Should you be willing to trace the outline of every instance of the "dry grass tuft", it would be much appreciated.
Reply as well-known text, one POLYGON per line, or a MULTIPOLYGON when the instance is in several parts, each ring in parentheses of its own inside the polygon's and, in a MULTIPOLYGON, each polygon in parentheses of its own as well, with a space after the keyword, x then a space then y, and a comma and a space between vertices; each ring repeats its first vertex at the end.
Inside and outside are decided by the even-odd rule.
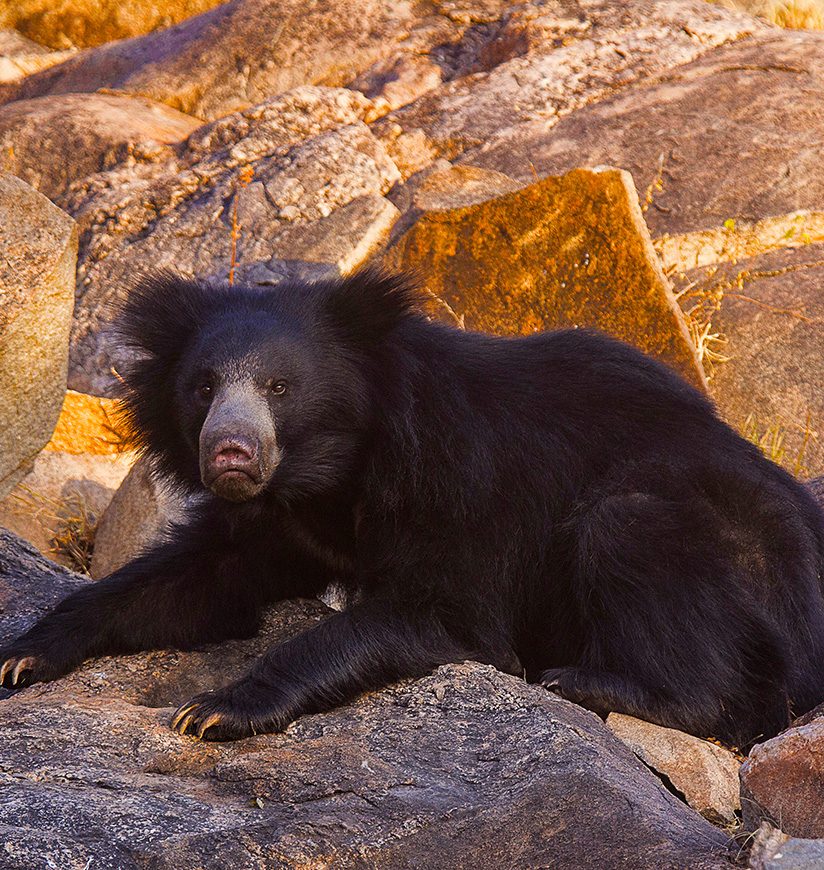
POLYGON ((742 10, 762 18, 773 24, 789 29, 801 29, 820 30, 824 29, 824 0, 719 0, 719 4, 727 8, 742 10))
POLYGON ((74 570, 89 575, 94 546, 97 518, 80 499, 63 506, 54 536, 51 541, 52 551, 67 565, 74 570))
POLYGON ((786 444, 787 428, 781 424, 775 422, 763 428, 752 413, 746 418, 742 431, 742 435, 761 449, 767 458, 789 470, 797 477, 808 477, 808 470, 804 463, 806 451, 811 439, 817 438, 811 424, 811 418, 809 411, 804 426, 801 431, 802 439, 800 444, 793 454, 788 454, 786 444))
POLYGON ((89 574, 98 518, 83 498, 78 493, 72 493, 66 498, 52 498, 21 483, 10 497, 13 501, 15 513, 21 517, 28 517, 50 535, 50 552, 61 564, 81 573, 89 574))

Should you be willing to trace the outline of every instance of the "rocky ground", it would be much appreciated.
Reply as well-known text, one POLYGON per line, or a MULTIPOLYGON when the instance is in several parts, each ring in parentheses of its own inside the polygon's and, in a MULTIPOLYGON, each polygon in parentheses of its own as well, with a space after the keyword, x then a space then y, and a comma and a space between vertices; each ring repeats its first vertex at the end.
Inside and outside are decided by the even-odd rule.
MULTIPOLYGON (((661 357, 710 394, 727 420, 801 477, 824 473, 824 380, 821 294, 824 266, 824 32, 780 30, 755 17, 698 0, 427 0, 423 2, 255 0, 103 3, 0 0, 0 145, 0 522, 63 563, 100 577, 133 555, 167 520, 185 510, 135 459, 109 400, 123 354, 107 330, 140 269, 158 265, 201 276, 271 285, 293 275, 312 277, 349 272, 370 259, 418 271, 431 295, 430 314, 457 325, 518 334, 565 325, 596 325, 661 357)), ((27 690, 0 702, 0 867, 413 866, 580 867, 719 867, 750 861, 754 867, 822 866, 823 718, 812 716, 754 750, 744 764, 725 748, 619 716, 606 721, 476 664, 456 666, 294 725, 283 735, 211 747, 174 737, 166 726, 171 705, 241 668, 260 646, 324 617, 324 605, 304 601, 272 613, 264 639, 187 654, 167 653, 96 662, 57 684, 27 690)), ((10 635, 74 584, 91 581, 48 564, 21 540, 5 533, 0 542, 0 635, 10 635)))

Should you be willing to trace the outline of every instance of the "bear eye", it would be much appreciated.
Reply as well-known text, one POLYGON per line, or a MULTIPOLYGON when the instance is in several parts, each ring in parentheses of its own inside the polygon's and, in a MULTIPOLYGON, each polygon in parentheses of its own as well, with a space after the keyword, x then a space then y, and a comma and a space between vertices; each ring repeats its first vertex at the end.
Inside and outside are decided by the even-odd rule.
POLYGON ((203 399, 211 399, 213 391, 212 383, 204 382, 198 386, 197 390, 197 394, 203 399))
POLYGON ((272 384, 270 389, 273 394, 279 396, 283 395, 287 390, 287 384, 283 381, 277 381, 272 384))

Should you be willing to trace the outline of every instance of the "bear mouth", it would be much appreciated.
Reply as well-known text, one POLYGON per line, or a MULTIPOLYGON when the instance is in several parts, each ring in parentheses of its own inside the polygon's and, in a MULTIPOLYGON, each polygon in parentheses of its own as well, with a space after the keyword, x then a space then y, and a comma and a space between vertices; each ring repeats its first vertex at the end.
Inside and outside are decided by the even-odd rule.
POLYGON ((216 495, 227 500, 237 502, 249 500, 259 493, 262 488, 260 481, 246 471, 239 469, 227 469, 219 474, 208 484, 208 488, 216 495))

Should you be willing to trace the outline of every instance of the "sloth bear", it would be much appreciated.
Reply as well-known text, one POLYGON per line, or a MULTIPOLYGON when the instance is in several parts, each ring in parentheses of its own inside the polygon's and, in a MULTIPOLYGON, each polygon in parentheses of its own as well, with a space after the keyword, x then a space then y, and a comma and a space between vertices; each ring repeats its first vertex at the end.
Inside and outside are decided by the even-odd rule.
POLYGON ((418 677, 445 663, 474 659, 521 676, 603 715, 613 710, 744 747, 769 736, 824 699, 824 517, 806 489, 718 419, 707 399, 663 365, 618 341, 581 329, 506 339, 445 327, 424 317, 408 281, 368 269, 347 279, 267 288, 208 286, 164 274, 145 280, 125 304, 120 331, 134 361, 123 374, 126 410, 147 454, 182 487, 205 493, 194 516, 160 544, 107 578, 74 593, 0 653, 0 681, 7 689, 58 678, 90 657, 165 647, 185 648, 254 633, 263 607, 286 597, 318 595, 333 579, 349 591, 349 605, 316 627, 272 649, 240 681, 190 699, 172 717, 177 732, 222 741, 282 729, 302 714, 324 711, 400 678, 418 677))

